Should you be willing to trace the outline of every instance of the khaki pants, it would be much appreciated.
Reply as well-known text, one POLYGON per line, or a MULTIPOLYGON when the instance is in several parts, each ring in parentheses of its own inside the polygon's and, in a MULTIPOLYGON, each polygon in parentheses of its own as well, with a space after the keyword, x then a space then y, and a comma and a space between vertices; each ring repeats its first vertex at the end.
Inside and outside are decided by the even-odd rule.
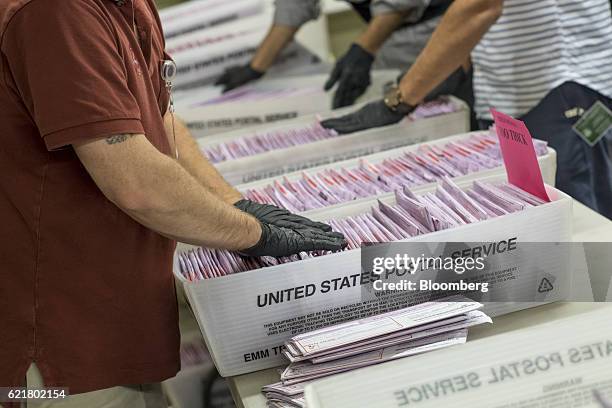
MULTIPOLYGON (((24 408, 136 408, 167 408, 168 406, 163 395, 160 384, 148 384, 142 385, 116 387, 80 394, 72 395, 63 400, 36 401, 21 405, 24 408)), ((41 375, 33 363, 27 373, 27 386, 30 388, 40 388, 44 387, 41 375)))

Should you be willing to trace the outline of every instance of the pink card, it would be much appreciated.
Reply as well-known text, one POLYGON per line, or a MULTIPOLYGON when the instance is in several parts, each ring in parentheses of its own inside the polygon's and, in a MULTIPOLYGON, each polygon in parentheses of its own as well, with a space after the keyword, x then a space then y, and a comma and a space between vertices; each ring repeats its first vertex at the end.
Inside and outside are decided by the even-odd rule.
POLYGON ((542 199, 546 202, 551 202, 546 191, 543 181, 531 135, 523 122, 495 110, 491 109, 492 114, 495 121, 495 127, 499 138, 502 154, 506 168, 508 179, 510 183, 533 195, 542 199))

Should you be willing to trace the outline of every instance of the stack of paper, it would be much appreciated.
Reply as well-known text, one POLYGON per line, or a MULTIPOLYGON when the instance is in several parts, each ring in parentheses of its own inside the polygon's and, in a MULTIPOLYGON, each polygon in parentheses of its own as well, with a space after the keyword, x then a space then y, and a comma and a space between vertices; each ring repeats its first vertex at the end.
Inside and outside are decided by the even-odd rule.
MULTIPOLYGON (((278 131, 251 134, 229 141, 210 146, 206 146, 203 150, 209 161, 216 163, 256 155, 274 150, 288 148, 294 146, 306 144, 339 136, 335 131, 324 128, 317 122, 300 128, 278 131)), ((455 112, 457 108, 451 101, 439 100, 420 105, 409 117, 415 120, 455 112)))
POLYGON ((338 136, 337 132, 322 127, 319 122, 304 127, 281 132, 277 131, 262 133, 257 133, 213 146, 205 148, 204 152, 208 159, 213 163, 217 163, 228 160, 260 154, 272 150, 287 148, 298 145, 310 143, 321 140, 338 136))
POLYGON ((429 302, 383 314, 340 324, 293 337, 286 343, 283 353, 292 363, 281 373, 281 382, 263 387, 262 391, 265 395, 270 407, 305 407, 303 388, 310 382, 320 378, 356 369, 466 343, 468 328, 493 321, 483 312, 478 311, 483 305, 461 296, 454 296, 435 302, 429 302))
MULTIPOLYGON (((404 152, 396 157, 391 157, 378 164, 372 164, 362 158, 358 167, 348 168, 331 168, 315 173, 302 173, 302 179, 291 181, 286 177, 261 187, 244 190, 245 197, 253 201, 275 205, 296 212, 301 212, 333 205, 349 201, 391 192, 403 186, 413 187, 435 182, 445 175, 452 178, 502 166, 503 164, 497 136, 484 132, 470 134, 463 139, 436 146, 427 144, 421 145, 416 151, 404 152)), ((292 133, 287 139, 287 144, 294 138, 302 137, 303 133, 309 133, 325 135, 319 128, 307 128, 292 133)), ((536 153, 540 156, 545 156, 548 152, 546 141, 535 140, 536 153)), ((220 157, 216 151, 213 158, 220 157)))
MULTIPOLYGON (((392 205, 379 201, 377 206, 371 209, 370 213, 329 221, 333 229, 344 234, 348 242, 347 250, 360 248, 362 243, 379 242, 391 242, 487 220, 544 204, 543 200, 507 183, 487 183, 475 181, 472 188, 465 191, 461 189, 448 177, 443 177, 436 191, 417 196, 405 187, 395 192, 397 204, 392 205)), ((284 258, 262 257, 258 258, 246 257, 228 251, 200 248, 178 254, 181 275, 189 281, 198 281, 290 262, 298 261, 327 254, 323 252, 304 253, 284 258)))

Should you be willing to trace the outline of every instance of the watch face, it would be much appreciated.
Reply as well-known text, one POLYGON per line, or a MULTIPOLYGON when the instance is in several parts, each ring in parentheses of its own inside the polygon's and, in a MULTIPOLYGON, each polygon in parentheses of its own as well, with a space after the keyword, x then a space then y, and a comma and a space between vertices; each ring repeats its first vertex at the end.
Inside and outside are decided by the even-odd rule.
POLYGON ((393 87, 387 94, 385 97, 385 102, 390 108, 394 109, 400 104, 398 88, 397 87, 393 87))

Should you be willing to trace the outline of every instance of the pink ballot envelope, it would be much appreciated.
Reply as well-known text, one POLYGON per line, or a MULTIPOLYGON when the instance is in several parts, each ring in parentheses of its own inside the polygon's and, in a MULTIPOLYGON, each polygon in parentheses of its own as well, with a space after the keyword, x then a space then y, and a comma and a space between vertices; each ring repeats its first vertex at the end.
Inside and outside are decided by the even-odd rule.
POLYGON ((498 111, 491 109, 492 114, 495 121, 495 127, 500 143, 503 159, 505 164, 509 182, 527 192, 547 202, 551 201, 546 191, 537 158, 532 138, 524 122, 515 119, 498 111))

